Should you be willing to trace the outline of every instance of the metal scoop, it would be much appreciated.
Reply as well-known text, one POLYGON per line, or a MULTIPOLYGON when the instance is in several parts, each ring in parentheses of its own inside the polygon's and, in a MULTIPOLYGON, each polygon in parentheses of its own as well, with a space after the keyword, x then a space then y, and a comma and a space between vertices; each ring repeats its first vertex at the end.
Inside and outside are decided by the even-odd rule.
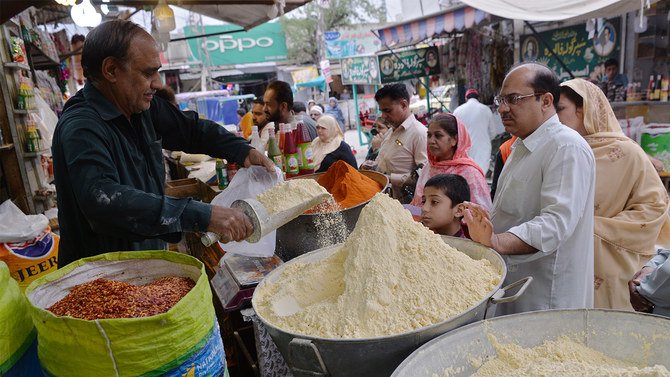
MULTIPOLYGON (((252 243, 256 243, 263 237, 299 216, 314 206, 330 199, 332 196, 327 193, 323 193, 309 200, 287 209, 270 215, 265 207, 258 201, 254 199, 246 199, 236 200, 231 204, 231 208, 240 208, 249 218, 253 227, 253 233, 245 241, 252 243)), ((201 242, 208 247, 220 239, 219 234, 208 232, 201 238, 201 242)), ((225 243, 231 240, 221 240, 225 243)))

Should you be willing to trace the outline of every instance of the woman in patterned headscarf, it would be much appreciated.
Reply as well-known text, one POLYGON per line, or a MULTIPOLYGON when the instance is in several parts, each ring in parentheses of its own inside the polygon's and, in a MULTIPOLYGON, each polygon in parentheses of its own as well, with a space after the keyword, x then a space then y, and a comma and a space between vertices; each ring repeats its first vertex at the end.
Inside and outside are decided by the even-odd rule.
POLYGON ((669 202, 667 193, 654 167, 640 146, 624 135, 604 93, 595 85, 583 79, 574 79, 562 83, 558 112, 561 122, 580 133, 592 148, 596 161, 595 220, 594 229, 595 286, 594 307, 633 310, 629 300, 628 280, 656 253, 655 244, 666 244, 670 239, 670 221, 668 215, 669 202))

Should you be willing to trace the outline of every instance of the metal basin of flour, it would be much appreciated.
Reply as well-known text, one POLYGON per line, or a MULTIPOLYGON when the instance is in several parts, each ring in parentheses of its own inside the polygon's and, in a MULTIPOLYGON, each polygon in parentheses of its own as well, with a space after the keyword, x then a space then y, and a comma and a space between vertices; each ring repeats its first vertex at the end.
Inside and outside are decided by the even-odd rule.
POLYGON ((469 376, 477 370, 472 364, 473 360, 486 360, 491 357, 495 357, 496 352, 487 337, 487 333, 495 335, 500 344, 514 342, 525 348, 538 346, 546 340, 552 340, 562 335, 569 335, 591 348, 615 359, 648 366, 663 365, 670 370, 670 319, 652 315, 621 311, 593 309, 548 310, 511 315, 474 323, 443 335, 427 343, 412 354, 395 370, 392 377, 428 377, 445 375, 445 370, 449 369, 449 376, 469 376))
MULTIPOLYGON (((285 262, 313 250, 320 248, 317 230, 318 213, 313 214, 304 214, 277 229, 275 254, 281 258, 285 262)), ((341 214, 346 225, 346 235, 348 236, 353 230, 363 207, 369 202, 369 200, 352 207, 342 210, 341 214)), ((358 172, 379 183, 382 188, 380 192, 385 190, 389 185, 389 177, 377 172, 362 170, 358 172)), ((311 179, 318 180, 320 176, 326 173, 317 173, 297 177, 292 179, 311 179)))
MULTIPOLYGON (((498 253, 470 240, 443 236, 444 241, 476 260, 487 259, 501 274, 501 281, 487 296, 464 312, 457 316, 436 324, 401 334, 370 338, 350 339, 313 337, 290 332, 276 327, 270 323, 256 310, 257 315, 268 331, 295 376, 322 376, 343 377, 347 376, 386 377, 409 355, 424 343, 451 330, 494 315, 496 304, 514 301, 522 294, 532 279, 528 277, 503 288, 501 287, 506 275, 506 265, 498 253), (506 292, 520 287, 514 296, 504 297, 506 292)), ((312 263, 327 257, 340 248, 342 243, 308 253, 278 267, 267 276, 256 289, 252 302, 256 309, 256 293, 263 290, 265 284, 273 283, 279 280, 281 274, 287 266, 296 263, 312 263)))

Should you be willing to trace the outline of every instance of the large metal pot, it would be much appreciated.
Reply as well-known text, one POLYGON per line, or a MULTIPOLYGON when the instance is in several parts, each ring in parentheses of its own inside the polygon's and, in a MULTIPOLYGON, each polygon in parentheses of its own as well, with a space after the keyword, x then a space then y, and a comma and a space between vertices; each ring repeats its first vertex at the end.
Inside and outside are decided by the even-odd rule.
MULTIPOLYGON (((330 376, 337 377, 362 376, 371 377, 380 376, 388 377, 398 364, 412 352, 424 343, 446 332, 475 321, 492 316, 495 312, 495 304, 514 301, 522 294, 533 278, 527 277, 501 289, 501 285, 506 275, 506 266, 499 254, 492 250, 472 241, 453 237, 442 237, 445 242, 477 260, 486 258, 501 274, 501 279, 498 285, 483 299, 458 316, 445 321, 409 332, 390 336, 356 339, 324 338, 307 336, 290 332, 276 327, 270 323, 256 310, 259 318, 268 331, 296 377, 305 376, 330 376), (506 291, 521 286, 513 296, 503 297, 506 291)), ((312 263, 327 257, 340 248, 341 244, 308 253, 278 267, 263 280, 255 292, 262 291, 266 284, 277 282, 286 266, 296 263, 312 263)), ((255 293, 251 303, 257 308, 255 293)))
MULTIPOLYGON (((317 233, 316 218, 320 214, 315 213, 311 214, 304 214, 277 229, 275 254, 281 258, 285 262, 310 251, 315 250, 319 248, 317 233)), ((353 230, 363 207, 369 202, 369 200, 352 207, 340 211, 346 225, 346 236, 348 236, 353 230)), ((361 170, 360 173, 379 183, 382 188, 380 191, 384 191, 390 186, 388 177, 378 172, 361 170)), ((320 176, 326 173, 317 173, 297 177, 292 179, 311 179, 318 180, 320 176)))
POLYGON ((657 316, 623 311, 576 309, 574 310, 550 310, 518 314, 500 317, 472 324, 443 335, 427 343, 412 354, 395 370, 392 377, 420 377, 443 376, 446 368, 451 368, 449 376, 469 376, 477 370, 472 364, 472 360, 484 360, 497 355, 486 334, 494 334, 501 343, 515 342, 523 347, 533 347, 562 335, 574 336, 589 347, 616 359, 652 366, 658 364, 670 368, 670 320, 657 316))

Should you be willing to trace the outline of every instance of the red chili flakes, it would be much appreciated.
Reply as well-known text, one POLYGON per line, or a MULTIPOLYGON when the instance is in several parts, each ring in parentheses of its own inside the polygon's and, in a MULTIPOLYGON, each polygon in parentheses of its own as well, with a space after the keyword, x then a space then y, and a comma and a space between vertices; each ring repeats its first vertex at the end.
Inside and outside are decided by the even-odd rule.
POLYGON ((88 320, 103 319, 147 317, 163 313, 169 310, 195 286, 195 282, 191 278, 179 277, 165 277, 148 284, 139 286, 123 282, 104 279, 99 279, 73 287, 68 295, 47 309, 57 316, 68 316, 88 320))

